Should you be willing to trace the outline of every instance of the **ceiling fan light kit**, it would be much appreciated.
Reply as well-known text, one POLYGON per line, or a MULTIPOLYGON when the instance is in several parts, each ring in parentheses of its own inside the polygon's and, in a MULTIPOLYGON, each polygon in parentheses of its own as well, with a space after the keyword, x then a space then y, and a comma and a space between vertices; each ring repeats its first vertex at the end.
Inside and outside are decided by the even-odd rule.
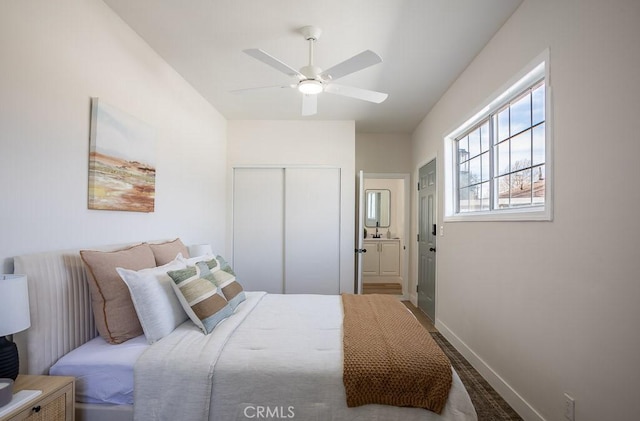
POLYGON ((323 87, 321 82, 316 80, 310 79, 306 79, 308 80, 303 80, 299 82, 298 86, 298 90, 304 94, 309 95, 317 95, 323 91, 323 87))
POLYGON ((317 113, 317 95, 323 92, 378 103, 382 102, 389 96, 384 93, 353 87, 337 85, 332 82, 351 73, 360 71, 383 61, 374 51, 367 50, 344 61, 323 72, 321 68, 314 65, 313 60, 313 50, 314 44, 319 38, 322 32, 320 28, 313 26, 306 26, 298 30, 309 43, 309 63, 298 71, 280 60, 260 49, 250 49, 244 50, 245 53, 258 60, 281 72, 298 79, 297 83, 286 86, 281 85, 268 87, 241 89, 233 92, 239 93, 254 90, 289 87, 298 89, 303 95, 302 100, 302 116, 313 115, 317 113))

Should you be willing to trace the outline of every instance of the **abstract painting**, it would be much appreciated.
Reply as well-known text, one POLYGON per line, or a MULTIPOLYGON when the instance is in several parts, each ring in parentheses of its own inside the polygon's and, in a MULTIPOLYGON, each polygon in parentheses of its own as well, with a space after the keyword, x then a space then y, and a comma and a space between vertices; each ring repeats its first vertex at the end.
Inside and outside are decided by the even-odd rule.
POLYGON ((155 201, 155 134, 153 129, 145 123, 96 98, 91 99, 91 139, 89 163, 89 184, 88 209, 145 212, 153 212, 155 201))

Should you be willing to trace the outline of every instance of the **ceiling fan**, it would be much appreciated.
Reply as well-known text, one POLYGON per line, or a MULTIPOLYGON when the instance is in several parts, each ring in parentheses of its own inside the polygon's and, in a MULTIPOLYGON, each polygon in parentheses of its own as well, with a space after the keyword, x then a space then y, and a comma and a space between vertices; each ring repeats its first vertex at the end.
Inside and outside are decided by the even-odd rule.
POLYGON ((381 57, 369 50, 364 51, 324 71, 320 68, 314 65, 313 58, 314 44, 319 38, 321 34, 321 29, 314 26, 305 26, 299 30, 309 44, 309 65, 302 67, 299 71, 295 69, 260 49, 247 49, 243 52, 281 72, 298 79, 296 83, 291 84, 241 89, 230 92, 238 93, 256 90, 290 88, 297 88, 302 94, 302 115, 309 116, 317 113, 317 94, 324 92, 377 103, 381 103, 387 98, 389 94, 353 87, 336 84, 332 81, 382 62, 381 57))

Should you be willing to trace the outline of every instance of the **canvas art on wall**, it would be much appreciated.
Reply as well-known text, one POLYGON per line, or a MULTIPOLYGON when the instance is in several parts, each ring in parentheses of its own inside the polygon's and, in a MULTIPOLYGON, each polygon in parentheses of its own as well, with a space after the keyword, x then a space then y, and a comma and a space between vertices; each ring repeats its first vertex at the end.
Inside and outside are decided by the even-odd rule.
POLYGON ((153 129, 143 122, 101 101, 97 98, 91 98, 91 141, 89 163, 89 184, 88 205, 89 209, 146 212, 153 212, 155 200, 155 134, 153 129))

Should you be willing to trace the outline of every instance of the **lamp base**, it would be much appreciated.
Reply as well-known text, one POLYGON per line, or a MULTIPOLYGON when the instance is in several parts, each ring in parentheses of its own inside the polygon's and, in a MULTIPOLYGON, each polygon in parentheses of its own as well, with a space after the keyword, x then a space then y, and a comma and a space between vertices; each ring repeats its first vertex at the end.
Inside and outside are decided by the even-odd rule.
POLYGON ((0 378, 9 378, 15 381, 18 375, 19 369, 18 349, 15 343, 7 340, 6 337, 0 337, 0 378))

